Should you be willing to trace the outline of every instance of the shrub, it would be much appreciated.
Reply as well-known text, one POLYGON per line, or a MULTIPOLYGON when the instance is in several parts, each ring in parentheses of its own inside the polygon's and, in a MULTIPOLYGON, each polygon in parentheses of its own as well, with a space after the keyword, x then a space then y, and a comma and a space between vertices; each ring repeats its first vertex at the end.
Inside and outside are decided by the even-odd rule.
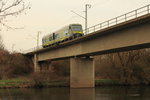
POLYGON ((69 76, 70 74, 70 61, 68 60, 58 60, 60 61, 56 61, 52 62, 52 65, 56 74, 60 76, 69 76))
POLYGON ((23 55, 19 53, 15 53, 11 54, 7 51, 5 50, 0 50, 0 79, 4 79, 9 78, 20 76, 26 75, 32 72, 33 72, 33 67, 31 66, 33 66, 31 61, 32 60, 28 58, 23 56, 23 55))

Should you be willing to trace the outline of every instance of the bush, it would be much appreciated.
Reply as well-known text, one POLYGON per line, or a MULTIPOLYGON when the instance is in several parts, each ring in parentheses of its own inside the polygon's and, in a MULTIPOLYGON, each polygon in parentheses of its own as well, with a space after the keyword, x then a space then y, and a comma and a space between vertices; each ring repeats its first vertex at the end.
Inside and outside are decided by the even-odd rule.
POLYGON ((7 51, 5 50, 0 50, 0 79, 4 79, 9 78, 20 76, 26 75, 32 72, 33 72, 33 67, 31 66, 33 66, 31 61, 32 60, 28 58, 23 56, 23 55, 19 53, 15 53, 11 54, 7 51))
POLYGON ((32 62, 31 62, 29 58, 25 57, 21 54, 17 53, 13 53, 15 54, 11 54, 10 65, 10 69, 11 69, 9 74, 11 74, 8 76, 15 76, 13 77, 17 76, 21 76, 26 75, 32 72, 33 72, 32 62))
POLYGON ((150 49, 144 49, 140 50, 137 50, 125 52, 116 53, 104 55, 99 56, 95 57, 96 67, 96 76, 105 79, 113 79, 118 80, 126 84, 149 84, 150 82, 150 49))
POLYGON ((60 77, 57 76, 56 73, 49 71, 46 71, 42 72, 36 72, 31 75, 31 80, 35 81, 34 82, 34 87, 39 88, 43 87, 45 84, 46 83, 51 81, 55 81, 60 80, 60 77))
POLYGON ((70 61, 68 60, 58 60, 60 61, 56 61, 52 62, 52 65, 56 74, 60 76, 64 76, 65 77, 70 75, 70 61))

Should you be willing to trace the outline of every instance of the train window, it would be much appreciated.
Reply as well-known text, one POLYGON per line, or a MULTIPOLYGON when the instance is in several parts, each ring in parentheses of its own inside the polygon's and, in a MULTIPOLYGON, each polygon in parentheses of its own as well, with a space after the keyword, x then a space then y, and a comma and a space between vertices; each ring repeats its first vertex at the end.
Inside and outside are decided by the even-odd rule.
POLYGON ((59 34, 55 34, 55 39, 58 39, 59 38, 59 34))
POLYGON ((75 25, 71 26, 71 29, 74 31, 81 31, 82 30, 82 26, 78 25, 75 25))
POLYGON ((55 40, 55 33, 53 33, 53 37, 52 35, 53 40, 55 40))
POLYGON ((44 43, 44 39, 42 39, 42 43, 44 43))
POLYGON ((69 29, 71 29, 71 26, 69 26, 69 29))
POLYGON ((49 37, 49 41, 52 41, 53 39, 53 37, 49 37))

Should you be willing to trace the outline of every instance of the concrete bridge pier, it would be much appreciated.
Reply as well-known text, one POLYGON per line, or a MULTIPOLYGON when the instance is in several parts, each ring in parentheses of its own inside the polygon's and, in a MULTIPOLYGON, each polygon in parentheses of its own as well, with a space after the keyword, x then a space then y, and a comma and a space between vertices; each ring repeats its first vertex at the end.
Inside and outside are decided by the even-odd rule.
POLYGON ((38 62, 38 58, 37 54, 34 54, 33 62, 34 66, 34 72, 38 72, 40 70, 40 66, 38 62))
POLYGON ((70 87, 73 88, 88 88, 95 87, 95 69, 94 62, 93 58, 71 58, 70 61, 70 87))
POLYGON ((38 62, 38 55, 36 54, 34 54, 34 60, 33 58, 34 66, 34 72, 48 71, 52 70, 51 69, 51 61, 49 60, 42 62, 38 62))

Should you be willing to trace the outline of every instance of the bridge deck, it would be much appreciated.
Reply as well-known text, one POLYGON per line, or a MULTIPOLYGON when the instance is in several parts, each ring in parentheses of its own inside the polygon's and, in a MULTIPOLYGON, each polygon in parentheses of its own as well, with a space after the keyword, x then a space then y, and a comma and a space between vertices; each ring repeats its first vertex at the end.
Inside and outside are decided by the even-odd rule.
POLYGON ((108 27, 94 32, 78 38, 71 40, 63 42, 58 45, 54 45, 50 47, 38 49, 38 50, 33 51, 25 53, 25 55, 32 55, 36 53, 45 52, 45 51, 59 48, 69 45, 70 45, 80 42, 88 40, 94 38, 98 36, 103 36, 105 34, 110 34, 110 32, 117 31, 117 30, 133 26, 134 25, 141 24, 145 22, 150 20, 150 14, 146 14, 146 15, 141 16, 137 18, 126 21, 119 24, 117 24, 113 26, 108 27))
POLYGON ((37 49, 33 51, 25 53, 25 55, 33 56, 35 54, 39 55, 38 56, 38 61, 42 61, 50 59, 52 60, 80 56, 87 56, 103 54, 115 52, 144 48, 150 47, 150 38, 149 40, 150 34, 150 8, 150 4, 146 6, 128 13, 115 18, 99 24, 94 26, 87 29, 87 32, 91 32, 91 33, 75 39, 63 42, 58 45, 54 45, 46 48, 37 49))

